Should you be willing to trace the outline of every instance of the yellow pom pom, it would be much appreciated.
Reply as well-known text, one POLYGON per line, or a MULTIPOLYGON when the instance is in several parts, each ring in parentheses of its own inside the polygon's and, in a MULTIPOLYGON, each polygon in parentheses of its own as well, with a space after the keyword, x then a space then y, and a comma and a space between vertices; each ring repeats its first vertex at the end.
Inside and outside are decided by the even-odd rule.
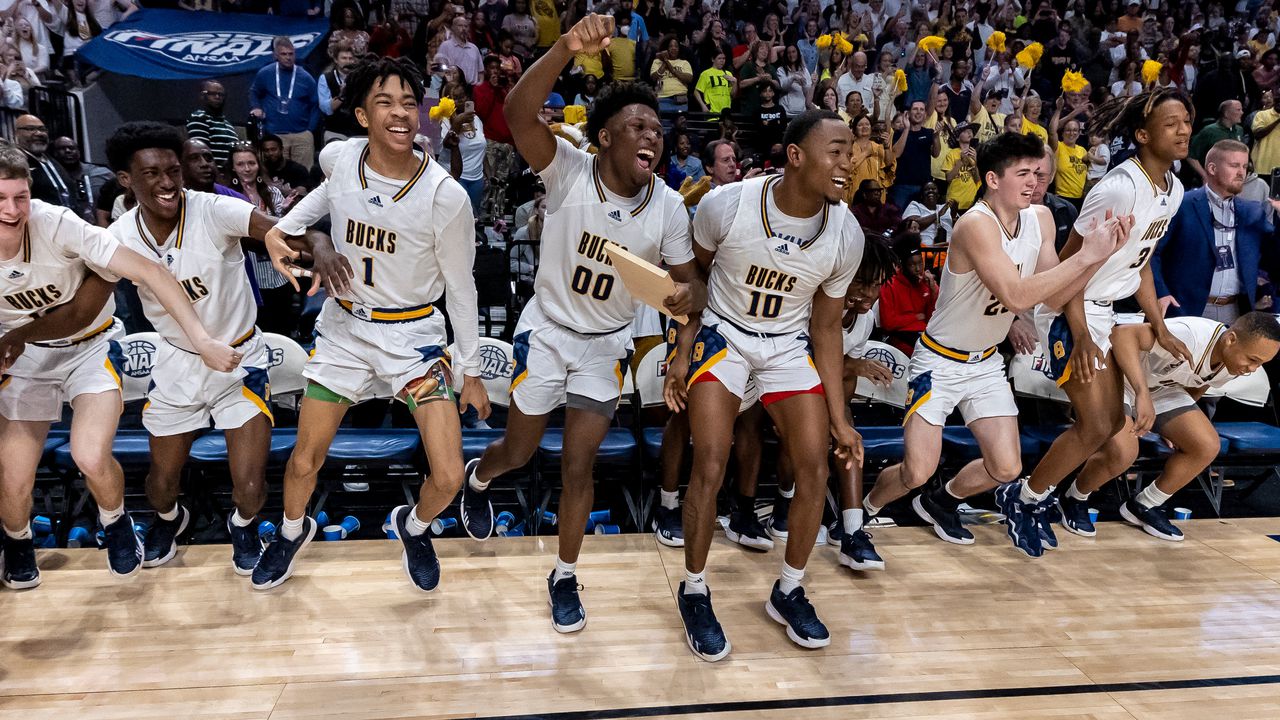
POLYGON ((897 69, 895 72, 895 79, 898 92, 905 92, 907 89, 907 80, 905 72, 901 69, 897 69))
POLYGON ((564 109, 564 119, 565 123, 574 125, 586 122, 587 118, 585 107, 580 105, 567 105, 564 109))
POLYGON ((1033 42, 1027 46, 1017 54, 1015 58, 1019 65, 1028 69, 1033 69, 1038 65, 1044 50, 1043 46, 1037 42, 1033 42))
POLYGON ((918 43, 918 49, 930 53, 938 53, 946 44, 946 39, 940 36, 932 35, 921 39, 918 43))
POLYGON ((453 99, 448 97, 444 97, 439 99, 436 105, 429 110, 429 118, 434 121, 439 121, 453 116, 456 111, 456 105, 453 99))
POLYGON ((1163 67, 1161 63, 1151 60, 1146 60, 1143 64, 1141 73, 1144 85, 1151 85, 1157 82, 1160 73, 1163 67))
POLYGON ((1084 91, 1089 86, 1088 82, 1080 72, 1068 71, 1064 73, 1061 85, 1064 92, 1071 93, 1076 93, 1084 91))
POLYGON ((989 49, 996 53, 1002 53, 1006 51, 1006 35, 1000 31, 993 31, 989 37, 986 44, 989 49))
POLYGON ((816 49, 826 49, 832 45, 833 37, 829 34, 823 34, 818 37, 815 42, 816 49))
POLYGON ((835 46, 842 54, 849 55, 853 50, 853 44, 848 39, 844 33, 838 33, 835 38, 835 46))

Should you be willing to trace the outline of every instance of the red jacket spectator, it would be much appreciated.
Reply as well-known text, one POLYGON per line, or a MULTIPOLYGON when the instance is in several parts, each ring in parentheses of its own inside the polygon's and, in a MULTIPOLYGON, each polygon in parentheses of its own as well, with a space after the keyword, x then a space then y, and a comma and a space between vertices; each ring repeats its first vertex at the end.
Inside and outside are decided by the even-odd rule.
POLYGON ((934 312, 938 289, 931 275, 925 272, 923 256, 918 252, 911 255, 906 264, 887 282, 882 286, 879 304, 880 325, 887 335, 889 343, 911 356, 916 341, 934 312))
POLYGON ((510 87, 506 84, 494 85, 493 80, 502 72, 496 65, 486 62, 486 80, 475 86, 473 95, 476 113, 483 124, 486 139, 510 145, 513 144, 513 138, 504 114, 505 100, 510 87))

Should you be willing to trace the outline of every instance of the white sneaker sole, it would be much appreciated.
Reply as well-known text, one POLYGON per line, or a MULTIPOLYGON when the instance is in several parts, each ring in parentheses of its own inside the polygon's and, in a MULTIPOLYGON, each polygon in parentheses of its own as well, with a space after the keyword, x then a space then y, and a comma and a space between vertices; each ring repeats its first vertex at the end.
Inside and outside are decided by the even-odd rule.
POLYGON ((318 525, 313 521, 310 523, 311 527, 311 532, 305 532, 306 525, 304 520, 304 534, 302 544, 294 555, 284 574, 280 578, 265 584, 252 584, 253 589, 258 590, 267 590, 281 585, 291 577, 294 571, 294 567, 298 558, 313 539, 318 529, 318 525))
POLYGON ((112 576, 123 579, 134 577, 140 572, 143 567, 143 558, 145 551, 141 538, 137 538, 135 534, 137 556, 140 562, 128 573, 119 573, 112 567, 108 561, 108 570, 112 576))
POLYGON ((770 601, 766 601, 765 606, 766 612, 768 616, 786 628, 786 633, 789 639, 798 646, 810 649, 816 649, 828 646, 830 643, 830 637, 822 639, 810 639, 802 638, 797 635, 787 620, 775 609, 770 601))
POLYGON ((189 524, 190 516, 190 512, 182 512, 183 517, 178 530, 174 535, 174 539, 166 555, 152 560, 145 560, 145 543, 143 544, 144 550, 144 559, 141 566, 145 568, 150 568, 162 566, 175 557, 177 552, 177 538, 181 536, 189 524))
POLYGON ((703 660, 709 662, 716 662, 723 659, 728 656, 732 649, 731 643, 726 639, 724 649, 719 653, 713 655, 699 652, 694 646, 692 639, 686 631, 686 641, 693 654, 703 660))
MULTIPOLYGON (((411 575, 409 568, 406 539, 407 533, 402 533, 397 525, 395 519, 401 508, 408 508, 408 512, 414 512, 414 506, 403 505, 396 508, 392 511, 392 525, 396 531, 396 537, 402 546, 402 567, 407 577, 415 588, 424 593, 433 593, 436 588, 426 589, 418 585, 411 575)), ((430 532, 429 529, 423 532, 430 532)))
MULTIPOLYGON (((558 625, 553 618, 552 623, 553 627, 558 633, 565 634, 571 634, 580 631, 585 627, 586 622, 585 607, 582 620, 570 625, 558 625)), ((554 607, 551 600, 550 594, 548 591, 548 603, 549 607, 554 607)))
POLYGON ((17 590, 30 589, 39 586, 42 579, 38 569, 36 577, 34 579, 26 581, 13 581, 4 576, 4 564, 3 555, 0 553, 0 583, 11 589, 17 590))
POLYGON ((974 538, 958 538, 947 535, 923 507, 920 496, 918 494, 912 501, 912 508, 921 519, 930 524, 937 537, 946 542, 959 545, 971 545, 975 542, 974 538))
POLYGON ((774 547, 774 542, 767 538, 755 538, 742 535, 730 529, 725 530, 728 539, 744 547, 755 550, 766 552, 771 551, 774 547))
POLYGON ((1097 531, 1088 532, 1077 529, 1068 524, 1065 519, 1058 522, 1060 526, 1069 532, 1078 536, 1085 537, 1096 537, 1097 531))
POLYGON ((838 559, 839 564, 853 570, 862 571, 882 571, 886 568, 884 561, 860 561, 850 556, 840 553, 838 559))
POLYGON ((468 536, 478 541, 483 541, 492 536, 494 530, 493 521, 494 517, 492 503, 488 503, 488 512, 490 520, 487 533, 482 536, 472 534, 468 520, 465 498, 467 493, 470 489, 470 481, 481 460, 474 459, 469 461, 464 469, 464 483, 461 491, 462 497, 459 502, 460 520, 462 527, 468 536))
POLYGON ((1126 503, 1120 506, 1120 513, 1123 519, 1130 524, 1140 528, 1147 534, 1155 538, 1171 542, 1182 542, 1186 536, 1173 536, 1162 533, 1153 527, 1143 522, 1130 512, 1126 503))
POLYGON ((685 544, 683 538, 666 537, 660 532, 655 529, 654 534, 657 541, 664 546, 676 548, 682 548, 685 544))

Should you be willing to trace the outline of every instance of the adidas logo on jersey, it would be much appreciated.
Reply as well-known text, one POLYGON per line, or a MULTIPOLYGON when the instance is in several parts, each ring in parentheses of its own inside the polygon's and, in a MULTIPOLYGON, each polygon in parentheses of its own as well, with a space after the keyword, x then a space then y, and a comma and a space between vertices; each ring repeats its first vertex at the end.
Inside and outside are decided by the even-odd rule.
POLYGON ((784 243, 774 248, 776 252, 786 255, 789 255, 789 249, 788 245, 784 243))
POLYGON ((166 254, 165 259, 167 265, 171 266, 174 261, 174 256, 171 254, 166 254))
POLYGON ((616 222, 622 222, 622 216, 620 211, 615 209, 608 212, 608 216, 616 222))
POLYGON ((21 278, 23 275, 23 271, 14 269, 10 272, 7 277, 11 280, 21 278))
POLYGON ((370 198, 369 203, 370 204, 376 207, 380 208, 384 207, 379 195, 374 197, 370 198))

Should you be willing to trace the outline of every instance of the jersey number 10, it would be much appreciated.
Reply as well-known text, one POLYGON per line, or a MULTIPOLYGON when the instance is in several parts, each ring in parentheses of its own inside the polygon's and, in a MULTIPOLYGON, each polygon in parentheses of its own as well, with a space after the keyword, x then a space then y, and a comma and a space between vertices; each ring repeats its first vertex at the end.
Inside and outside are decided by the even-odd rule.
POLYGON ((775 318, 780 314, 782 301, 782 296, 778 295, 761 293, 760 291, 751 291, 751 297, 750 306, 747 312, 750 317, 775 318))
POLYGON ((577 266, 573 274, 571 285, 573 291, 582 295, 588 295, 592 298, 601 301, 609 300, 615 280, 614 276, 603 273, 595 274, 589 269, 583 266, 577 266))

